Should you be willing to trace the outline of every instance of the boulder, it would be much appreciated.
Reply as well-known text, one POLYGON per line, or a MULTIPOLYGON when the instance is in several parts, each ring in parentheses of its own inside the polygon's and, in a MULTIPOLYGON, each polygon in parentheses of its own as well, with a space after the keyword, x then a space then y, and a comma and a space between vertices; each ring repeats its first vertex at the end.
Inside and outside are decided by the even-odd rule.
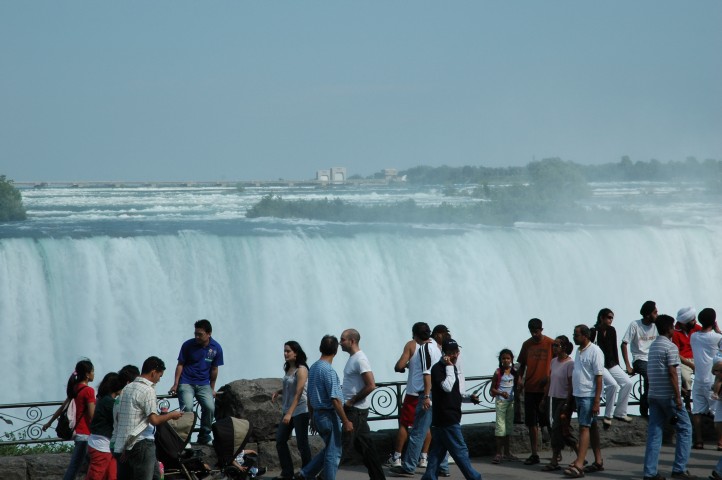
POLYGON ((280 378, 265 378, 267 379, 239 380, 230 383, 220 388, 217 395, 215 415, 216 419, 232 416, 249 420, 252 426, 252 431, 249 441, 274 441, 277 427, 281 419, 281 404, 278 398, 275 403, 271 401, 273 393, 281 389, 282 384, 280 378))
POLYGON ((27 480, 27 464, 24 457, 0 457, 0 471, 3 480, 27 480))

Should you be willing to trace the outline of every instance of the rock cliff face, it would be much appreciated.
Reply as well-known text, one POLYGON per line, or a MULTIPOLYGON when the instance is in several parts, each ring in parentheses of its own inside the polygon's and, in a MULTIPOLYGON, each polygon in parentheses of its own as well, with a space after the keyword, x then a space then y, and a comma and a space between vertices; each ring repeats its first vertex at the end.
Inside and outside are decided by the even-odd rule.
POLYGON ((273 393, 281 389, 282 384, 280 378, 265 378, 267 379, 239 380, 230 383, 219 389, 216 399, 216 409, 215 413, 216 419, 232 416, 249 420, 252 430, 250 437, 250 441, 275 441, 276 428, 281 419, 281 403, 279 398, 275 403, 271 401, 273 393))

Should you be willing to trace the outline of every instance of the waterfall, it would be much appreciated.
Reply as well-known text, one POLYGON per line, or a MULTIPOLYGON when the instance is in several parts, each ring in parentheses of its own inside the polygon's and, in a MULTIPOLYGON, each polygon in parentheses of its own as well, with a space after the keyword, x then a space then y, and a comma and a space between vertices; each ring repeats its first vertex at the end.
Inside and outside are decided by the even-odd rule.
MULTIPOLYGON (((302 344, 312 362, 317 358, 320 336, 352 327, 361 331, 361 347, 368 353, 378 381, 404 379, 392 370, 415 321, 447 324, 463 349, 466 374, 491 374, 500 348, 509 347, 516 353, 528 335, 526 324, 530 317, 542 318, 546 335, 571 334, 574 324, 592 324, 599 309, 606 306, 616 311, 615 324, 620 336, 646 299, 657 300, 660 313, 674 314, 681 306, 715 307, 722 284, 722 253, 717 231, 711 228, 490 228, 442 230, 417 234, 407 231, 359 231, 336 235, 310 234, 301 230, 272 235, 219 235, 191 232, 155 236, 64 238, 8 238, 0 240, 0 322, 5 348, 5 366, 13 373, 5 376, 0 403, 62 399, 65 383, 79 357, 88 357, 96 364, 96 384, 104 374, 129 363, 140 365, 147 356, 159 355, 169 367, 157 390, 164 393, 170 387, 179 347, 184 340, 192 337, 194 320, 206 318, 212 321, 214 338, 224 347, 225 365, 220 369, 219 386, 236 379, 281 376, 283 342, 293 338, 302 344)), ((340 371, 347 356, 340 351, 335 366, 340 371)))

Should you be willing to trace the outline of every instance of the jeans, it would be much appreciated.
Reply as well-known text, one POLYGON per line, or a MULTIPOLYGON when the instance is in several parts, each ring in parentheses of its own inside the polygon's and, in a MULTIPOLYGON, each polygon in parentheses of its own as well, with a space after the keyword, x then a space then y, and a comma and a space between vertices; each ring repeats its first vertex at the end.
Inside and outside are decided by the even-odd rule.
POLYGON ((353 432, 343 432, 343 449, 347 451, 352 448, 359 452, 371 480, 385 480, 385 475, 374 444, 371 438, 368 423, 368 409, 362 409, 345 406, 344 410, 348 418, 352 423, 354 428, 353 432))
POLYGON ((179 406, 182 411, 193 412, 193 400, 195 396, 201 407, 201 416, 200 431, 198 435, 198 442, 210 440, 215 409, 215 402, 210 385, 201 385, 179 384, 178 391, 179 406))
POLYGON ((616 365, 608 369, 604 369, 603 374, 604 396, 606 405, 604 414, 606 418, 619 417, 623 417, 627 414, 629 398, 633 385, 627 373, 621 369, 620 365, 616 365), (615 396, 616 398, 616 408, 615 405, 615 396))
POLYGON ((315 410, 313 416, 315 427, 325 444, 324 448, 315 456, 311 460, 306 466, 301 469, 302 476, 306 479, 312 479, 322 472, 324 480, 335 480, 341 456, 342 448, 342 436, 340 420, 334 410, 315 410))
POLYGON ((80 470, 87 453, 87 435, 86 440, 80 441, 75 440, 70 462, 63 477, 64 480, 74 480, 78 471, 80 470))
POLYGON ((460 424, 459 423, 444 427, 432 427, 432 441, 428 458, 428 466, 421 480, 437 480, 437 473, 440 469, 440 464, 446 456, 447 450, 455 462, 466 480, 482 480, 481 474, 474 469, 470 462, 469 453, 463 437, 460 424))
POLYGON ((634 372, 640 374, 642 381, 642 391, 640 397, 640 404, 639 409, 642 416, 647 417, 649 408, 648 397, 649 385, 647 373, 647 361, 639 360, 635 360, 633 363, 633 368, 634 372))
POLYGON ((296 415, 291 418, 291 422, 287 425, 281 422, 278 426, 276 434, 276 447, 281 468, 281 477, 291 478, 294 474, 294 468, 290 450, 287 443, 290 437, 291 432, 295 430, 297 447, 301 456, 302 462, 302 467, 306 466, 311 460, 311 451, 309 445, 308 437, 309 413, 302 413, 296 415))
MULTIPOLYGON (((408 473, 415 472, 417 464, 419 460, 421 452, 426 435, 431 425, 432 417, 432 409, 427 410, 423 409, 424 400, 419 399, 416 409, 413 425, 408 434, 408 441, 405 452, 402 457, 402 469, 408 473)), ((443 472, 448 472, 448 461, 445 457, 439 466, 439 470, 443 472)))
POLYGON ((126 451, 124 462, 121 458, 117 463, 118 467, 118 480, 151 480, 156 476, 157 465, 155 444, 153 440, 144 439, 137 442, 131 449, 126 451))
POLYGON ((688 414, 684 408, 678 409, 674 403, 674 399, 670 398, 659 399, 655 398, 649 398, 649 418, 647 439, 644 462, 644 477, 654 477, 658 472, 658 463, 663 434, 664 425, 676 415, 677 419, 675 426, 676 440, 675 456, 671 472, 686 472, 689 458, 692 439, 692 428, 688 414))

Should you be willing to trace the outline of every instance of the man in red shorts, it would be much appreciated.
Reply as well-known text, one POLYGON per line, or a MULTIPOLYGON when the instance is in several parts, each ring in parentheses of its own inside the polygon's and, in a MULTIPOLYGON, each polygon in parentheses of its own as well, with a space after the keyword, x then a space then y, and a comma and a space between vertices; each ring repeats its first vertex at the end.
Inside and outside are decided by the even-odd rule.
MULTIPOLYGON (((408 429, 413 426, 418 400, 418 391, 423 389, 423 379, 421 371, 415 363, 409 361, 415 355, 422 344, 430 342, 431 330, 426 322, 418 322, 412 326, 412 339, 406 343, 402 353, 394 368, 397 373, 404 373, 408 367, 408 376, 405 394, 399 415, 399 428, 394 445, 394 451, 386 464, 390 466, 401 466, 401 453, 408 438, 408 429)), ((427 435, 422 448, 422 457, 427 454, 431 438, 430 434, 427 435)))

